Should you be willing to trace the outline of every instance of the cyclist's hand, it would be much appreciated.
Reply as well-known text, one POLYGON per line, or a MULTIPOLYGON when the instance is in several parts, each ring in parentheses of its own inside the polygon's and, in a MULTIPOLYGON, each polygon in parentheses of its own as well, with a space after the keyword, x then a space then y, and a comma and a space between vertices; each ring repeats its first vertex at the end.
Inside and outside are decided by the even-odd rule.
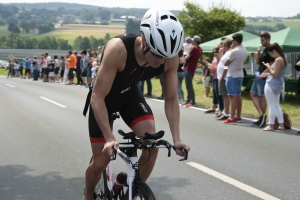
POLYGON ((190 147, 189 146, 182 142, 178 142, 174 143, 174 145, 176 149, 176 154, 180 156, 184 156, 184 155, 181 150, 183 148, 187 150, 189 152, 190 151, 190 147))
POLYGON ((119 143, 115 140, 111 140, 113 141, 108 141, 106 142, 102 151, 104 153, 106 152, 110 157, 113 156, 113 146, 114 148, 114 149, 118 149, 119 147, 119 143))

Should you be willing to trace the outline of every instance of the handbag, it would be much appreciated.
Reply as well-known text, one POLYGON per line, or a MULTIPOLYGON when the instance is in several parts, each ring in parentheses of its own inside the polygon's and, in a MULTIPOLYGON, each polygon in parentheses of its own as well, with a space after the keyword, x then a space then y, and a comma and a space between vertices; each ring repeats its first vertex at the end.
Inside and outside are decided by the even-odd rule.
MULTIPOLYGON (((291 129, 292 125, 292 123, 287 113, 283 112, 284 126, 285 129, 291 129)), ((278 129, 279 125, 277 117, 275 119, 274 125, 274 129, 278 129)))

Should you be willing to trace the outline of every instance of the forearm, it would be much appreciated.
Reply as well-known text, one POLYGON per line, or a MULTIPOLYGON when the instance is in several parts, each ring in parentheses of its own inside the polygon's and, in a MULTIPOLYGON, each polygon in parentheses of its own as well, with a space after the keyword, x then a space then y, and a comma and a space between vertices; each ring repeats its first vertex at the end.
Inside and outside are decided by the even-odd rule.
POLYGON ((225 69, 224 69, 221 77, 220 80, 224 80, 227 74, 227 71, 229 70, 225 69))
POLYGON ((96 97, 92 96, 91 100, 91 104, 93 111, 95 117, 97 122, 106 141, 116 140, 113 134, 112 133, 108 117, 107 110, 104 100, 105 99, 100 100, 100 98, 97 99, 96 97))
POLYGON ((174 143, 179 142, 181 141, 180 136, 179 123, 180 115, 178 102, 177 98, 174 98, 170 99, 165 99, 165 111, 166 115, 169 125, 172 135, 174 143))
POLYGON ((256 60, 256 64, 259 65, 260 63, 260 52, 257 52, 256 60))

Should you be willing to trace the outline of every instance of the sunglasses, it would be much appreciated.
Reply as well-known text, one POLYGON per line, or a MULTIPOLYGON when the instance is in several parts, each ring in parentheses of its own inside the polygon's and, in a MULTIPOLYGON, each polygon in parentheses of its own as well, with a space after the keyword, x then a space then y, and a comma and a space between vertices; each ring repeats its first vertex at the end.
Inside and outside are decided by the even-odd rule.
POLYGON ((159 55, 150 50, 151 54, 157 58, 165 58, 167 57, 161 56, 159 55))

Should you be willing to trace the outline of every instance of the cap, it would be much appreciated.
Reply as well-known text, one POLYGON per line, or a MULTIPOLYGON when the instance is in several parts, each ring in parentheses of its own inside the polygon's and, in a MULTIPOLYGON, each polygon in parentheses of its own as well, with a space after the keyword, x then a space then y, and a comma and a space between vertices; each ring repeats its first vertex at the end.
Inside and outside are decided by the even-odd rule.
POLYGON ((191 37, 187 37, 186 39, 185 37, 185 41, 189 43, 193 41, 192 40, 191 37))
POLYGON ((197 42, 201 42, 201 37, 197 35, 195 35, 192 40, 193 41, 197 42))

